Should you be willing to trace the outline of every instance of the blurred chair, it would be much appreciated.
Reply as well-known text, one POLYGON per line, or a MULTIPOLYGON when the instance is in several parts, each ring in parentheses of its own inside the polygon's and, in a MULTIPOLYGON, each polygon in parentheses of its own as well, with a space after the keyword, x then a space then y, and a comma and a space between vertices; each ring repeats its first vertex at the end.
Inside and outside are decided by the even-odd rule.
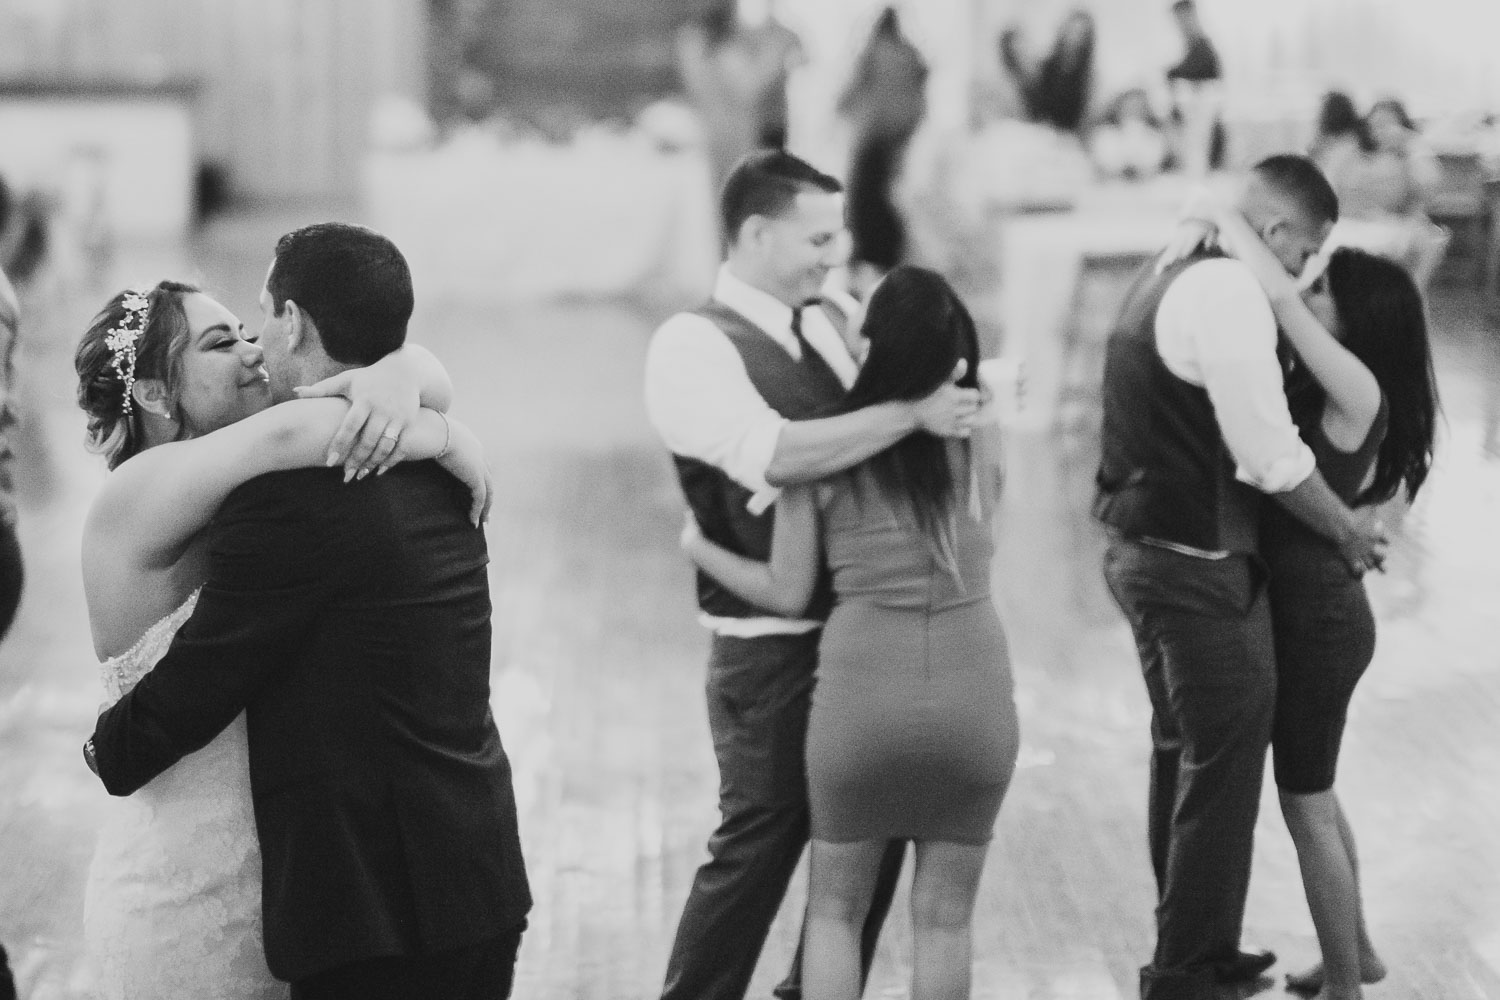
POLYGON ((1069 309, 1061 331, 1058 396, 1054 420, 1055 429, 1069 431, 1093 430, 1102 414, 1100 399, 1106 344, 1131 286, 1144 268, 1156 262, 1158 251, 1131 250, 1116 252, 1086 252, 1080 262, 1069 309))
POLYGON ((1491 301, 1500 299, 1500 177, 1486 178, 1484 189, 1488 220, 1487 243, 1485 257, 1484 290, 1491 301))
POLYGON ((1484 272, 1488 267, 1490 220, 1489 204, 1485 189, 1485 171, 1479 153, 1439 153, 1436 157, 1438 169, 1437 179, 1426 200, 1427 213, 1434 222, 1447 228, 1452 234, 1452 247, 1468 267, 1465 279, 1484 286, 1491 280, 1484 272))

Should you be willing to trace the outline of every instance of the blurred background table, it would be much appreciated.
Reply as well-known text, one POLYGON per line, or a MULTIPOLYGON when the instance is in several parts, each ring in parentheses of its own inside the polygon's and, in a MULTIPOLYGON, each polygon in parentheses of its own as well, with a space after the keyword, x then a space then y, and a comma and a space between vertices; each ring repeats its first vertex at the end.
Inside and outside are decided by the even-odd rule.
POLYGON ((370 153, 364 172, 365 208, 373 226, 391 236, 408 256, 419 295, 454 295, 484 301, 535 301, 559 298, 592 299, 642 295, 658 301, 707 295, 714 271, 716 237, 706 160, 694 150, 662 151, 643 136, 602 130, 582 132, 566 144, 531 138, 503 139, 482 133, 459 136, 434 149, 370 153))
POLYGON ((1178 175, 1166 175, 1147 182, 1092 184, 1079 190, 1070 209, 1005 214, 998 220, 997 233, 1001 282, 998 307, 1002 328, 1002 356, 1023 367, 1025 374, 1024 403, 1011 421, 1020 427, 1046 428, 1056 421, 1064 374, 1064 349, 1082 281, 1088 281, 1088 262, 1096 259, 1117 262, 1136 254, 1143 259, 1161 248, 1171 233, 1178 213, 1196 182, 1178 175))

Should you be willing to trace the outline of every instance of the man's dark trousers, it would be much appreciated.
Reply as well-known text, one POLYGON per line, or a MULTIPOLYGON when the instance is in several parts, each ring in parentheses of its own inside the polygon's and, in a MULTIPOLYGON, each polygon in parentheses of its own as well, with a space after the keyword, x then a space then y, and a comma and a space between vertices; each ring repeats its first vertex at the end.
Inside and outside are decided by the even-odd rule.
MULTIPOLYGON (((720 773, 721 823, 708 843, 711 859, 699 869, 682 914, 667 969, 663 1000, 743 1000, 766 937, 810 834, 805 768, 805 743, 820 633, 814 633, 743 638, 716 636, 713 640, 707 683, 708 717, 720 773)), ((864 963, 867 971, 878 932, 893 897, 903 844, 895 844, 879 883, 866 926, 864 963)))
POLYGON ((1142 1000, 1211 1000, 1215 995, 1213 963, 1237 955, 1249 880, 1253 842, 1275 700, 1275 665, 1264 572, 1257 556, 1235 554, 1221 559, 1203 559, 1135 541, 1116 539, 1106 553, 1105 576, 1114 597, 1132 627, 1153 711, 1148 836, 1158 888, 1158 941, 1152 965, 1141 969, 1142 1000))

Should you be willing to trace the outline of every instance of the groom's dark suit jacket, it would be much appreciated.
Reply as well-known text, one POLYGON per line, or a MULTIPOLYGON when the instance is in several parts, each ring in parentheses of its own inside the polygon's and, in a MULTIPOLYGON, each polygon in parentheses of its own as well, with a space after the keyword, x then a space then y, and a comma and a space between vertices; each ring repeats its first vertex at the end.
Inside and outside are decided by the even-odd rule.
POLYGON ((167 654, 135 689, 100 718, 93 738, 98 771, 111 794, 129 795, 188 753, 206 745, 243 710, 248 710, 251 784, 262 855, 266 954, 272 973, 292 982, 329 968, 377 956, 428 954, 473 944, 521 925, 531 903, 519 842, 510 767, 489 708, 491 618, 485 537, 466 520, 469 494, 433 462, 419 462, 345 486, 338 470, 302 470, 259 477, 232 493, 211 526, 211 566, 198 606, 167 654))

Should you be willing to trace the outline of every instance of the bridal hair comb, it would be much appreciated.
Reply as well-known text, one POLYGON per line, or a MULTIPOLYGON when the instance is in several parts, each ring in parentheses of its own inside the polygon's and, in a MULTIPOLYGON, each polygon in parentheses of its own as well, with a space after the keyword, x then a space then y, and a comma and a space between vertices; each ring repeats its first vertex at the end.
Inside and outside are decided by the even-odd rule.
POLYGON ((122 304, 125 314, 123 321, 106 335, 106 344, 112 353, 111 366, 119 377, 124 387, 123 402, 123 414, 127 416, 133 412, 132 392, 134 383, 137 356, 136 343, 145 328, 149 305, 148 292, 132 289, 124 293, 122 304))

